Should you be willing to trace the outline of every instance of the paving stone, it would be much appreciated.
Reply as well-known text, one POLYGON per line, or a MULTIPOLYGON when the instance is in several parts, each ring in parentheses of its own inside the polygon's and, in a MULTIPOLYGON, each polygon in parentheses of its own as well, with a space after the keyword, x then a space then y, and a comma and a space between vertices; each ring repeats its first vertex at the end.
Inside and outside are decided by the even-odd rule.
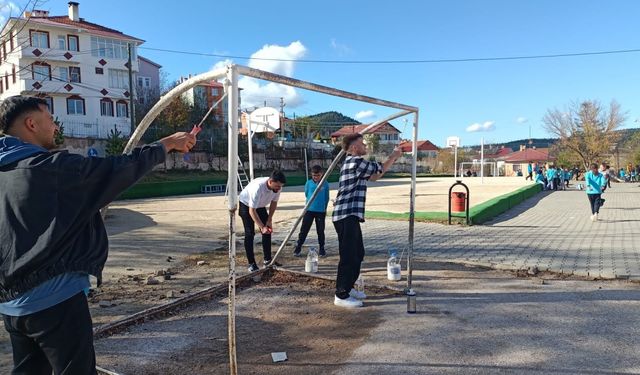
MULTIPOLYGON (((414 254, 426 256, 431 260, 471 263, 503 269, 526 269, 537 265, 539 269, 585 276, 610 278, 640 275, 640 225, 640 187, 636 184, 617 183, 605 193, 606 205, 601 209, 598 222, 591 222, 588 200, 584 191, 573 190, 541 193, 486 224, 466 227, 415 222, 414 254)), ((408 231, 407 222, 375 220, 367 220, 362 226, 367 254, 385 255, 390 247, 402 249, 407 245, 408 231)), ((326 230, 327 242, 337 242, 335 231, 328 225, 326 230)))

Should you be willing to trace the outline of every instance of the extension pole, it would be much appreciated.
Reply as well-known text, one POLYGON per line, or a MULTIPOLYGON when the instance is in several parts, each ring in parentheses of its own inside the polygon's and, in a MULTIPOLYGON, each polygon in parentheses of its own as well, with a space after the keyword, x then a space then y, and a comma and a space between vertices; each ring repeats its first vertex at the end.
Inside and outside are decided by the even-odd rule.
POLYGON ((237 178, 238 168, 238 78, 236 67, 232 65, 228 67, 227 78, 230 82, 230 89, 228 92, 228 163, 228 199, 229 221, 229 267, 228 282, 229 286, 228 291, 229 296, 228 311, 228 338, 230 370, 230 375, 237 375, 236 338, 235 304, 236 290, 236 242, 235 225, 238 196, 237 178))
MULTIPOLYGON (((309 200, 305 205, 301 213, 294 223, 272 259, 269 265, 272 265, 276 260, 280 253, 284 248, 297 228, 308 209, 320 192, 320 188, 325 182, 340 160, 345 153, 342 149, 335 158, 324 174, 321 180, 317 185, 317 186, 309 200)), ((371 124, 360 132, 360 134, 366 134, 369 130, 378 125, 406 115, 411 113, 414 111, 405 110, 392 115, 386 118, 377 121, 371 124)))

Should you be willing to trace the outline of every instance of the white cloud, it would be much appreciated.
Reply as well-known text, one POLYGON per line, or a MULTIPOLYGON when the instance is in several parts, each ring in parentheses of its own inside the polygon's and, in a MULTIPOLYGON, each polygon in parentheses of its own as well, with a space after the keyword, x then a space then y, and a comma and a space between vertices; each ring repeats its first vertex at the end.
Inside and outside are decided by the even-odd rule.
POLYGON ((345 55, 351 53, 351 48, 345 44, 337 42, 338 41, 334 38, 330 39, 330 44, 331 48, 338 52, 341 55, 345 55))
POLYGON ((494 122, 492 121, 487 121, 481 124, 479 123, 475 123, 467 127, 466 130, 468 132, 486 132, 495 130, 494 122))
POLYGON ((528 122, 528 119, 524 117, 518 117, 516 120, 517 123, 519 124, 523 124, 528 122))
MULTIPOLYGON (((282 96, 287 108, 295 108, 305 103, 305 101, 295 88, 271 82, 266 82, 260 81, 254 78, 245 76, 239 79, 239 87, 242 88, 241 94, 242 104, 243 108, 255 106, 262 106, 266 100, 269 106, 278 106, 282 96)), ((307 48, 299 41, 295 41, 287 46, 271 45, 265 45, 259 50, 252 54, 248 66, 258 69, 290 77, 294 74, 296 60, 301 59, 306 54, 307 48)), ((235 63, 229 59, 225 59, 214 64, 211 69, 216 69, 235 63)))
POLYGON ((225 59, 216 63, 212 66, 211 70, 216 70, 216 69, 225 67, 228 65, 234 64, 233 63, 233 61, 229 59, 225 59))
POLYGON ((362 110, 364 111, 360 111, 355 114, 355 119, 358 120, 362 120, 370 118, 375 118, 376 116, 374 111, 372 110, 362 110))
MULTIPOLYGON (((271 45, 266 45, 256 52, 252 54, 248 65, 251 67, 290 77, 294 74, 296 60, 301 59, 306 54, 307 48, 299 41, 295 41, 287 46, 271 45), (262 59, 279 59, 278 61, 272 60, 259 60, 262 59)), ((239 86, 243 89, 241 94, 242 98, 243 107, 260 105, 266 100, 272 102, 279 101, 280 96, 283 98, 287 108, 295 108, 305 103, 298 91, 292 87, 274 83, 273 82, 265 83, 251 77, 242 77, 239 81, 239 86)))
POLYGON ((20 16, 21 9, 12 1, 0 0, 0 24, 4 24, 9 17, 15 17, 20 16))

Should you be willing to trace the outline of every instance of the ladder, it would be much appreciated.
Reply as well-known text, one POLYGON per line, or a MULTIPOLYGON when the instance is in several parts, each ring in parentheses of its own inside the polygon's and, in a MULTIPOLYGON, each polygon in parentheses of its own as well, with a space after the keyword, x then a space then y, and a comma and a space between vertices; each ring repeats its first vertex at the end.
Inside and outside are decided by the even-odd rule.
MULTIPOLYGON (((243 190, 244 188, 250 181, 243 164, 243 163, 238 155, 238 170, 237 174, 238 184, 238 190, 239 192, 243 190)), ((227 184, 225 192, 225 202, 227 201, 229 185, 227 184)))
POLYGON ((238 159, 238 171, 237 176, 239 184, 238 186, 238 190, 241 191, 250 181, 250 180, 247 174, 242 161, 241 160, 239 156, 238 159))

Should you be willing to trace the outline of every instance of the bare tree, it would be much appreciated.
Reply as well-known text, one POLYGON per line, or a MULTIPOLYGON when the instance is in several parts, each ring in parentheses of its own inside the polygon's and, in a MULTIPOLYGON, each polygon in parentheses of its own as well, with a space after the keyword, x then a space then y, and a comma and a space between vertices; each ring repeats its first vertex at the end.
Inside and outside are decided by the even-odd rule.
POLYGON ((559 146, 562 150, 572 152, 583 164, 585 169, 589 168, 590 163, 599 161, 608 156, 618 140, 618 135, 616 131, 626 119, 626 114, 621 112, 620 105, 612 100, 608 110, 603 109, 599 101, 591 100, 579 103, 575 102, 571 103, 565 111, 557 109, 549 109, 543 119, 544 127, 550 133, 559 138, 559 146))

